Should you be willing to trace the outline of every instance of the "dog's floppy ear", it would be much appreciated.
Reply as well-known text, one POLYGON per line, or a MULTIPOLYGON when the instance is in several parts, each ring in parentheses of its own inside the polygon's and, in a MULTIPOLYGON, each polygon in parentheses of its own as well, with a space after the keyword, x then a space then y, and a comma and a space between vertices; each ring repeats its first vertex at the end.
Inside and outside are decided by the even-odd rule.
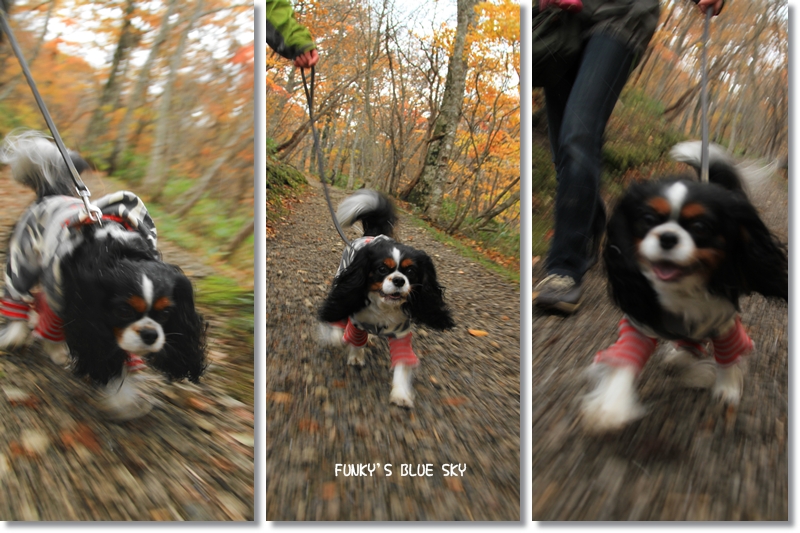
POLYGON ((64 324, 69 326, 64 328, 65 340, 69 348, 75 373, 79 376, 89 376, 94 382, 104 385, 110 380, 120 375, 128 354, 118 346, 112 330, 106 326, 106 311, 97 292, 84 289, 96 284, 98 280, 80 276, 74 277, 65 277, 64 290, 64 299, 65 305, 62 315, 64 324))
POLYGON ((351 315, 365 307, 367 302, 367 283, 371 261, 372 261, 371 246, 366 246, 357 250, 352 260, 345 270, 340 273, 333 281, 331 290, 318 312, 318 318, 325 322, 335 322, 346 319, 351 315))
POLYGON ((735 240, 734 257, 728 263, 738 271, 739 283, 746 293, 757 292, 766 297, 778 297, 788 302, 788 260, 785 246, 770 232, 751 203, 743 199, 730 211, 737 223, 739 234, 735 240))
POLYGON ((652 324, 659 322, 661 310, 655 291, 642 273, 636 259, 637 252, 632 229, 633 221, 628 220, 630 210, 636 201, 632 196, 628 195, 622 199, 614 211, 607 224, 607 236, 603 256, 609 282, 609 288, 612 298, 623 311, 643 323, 652 324))
POLYGON ((162 325, 166 340, 163 349, 148 358, 148 362, 172 380, 188 379, 192 382, 197 382, 206 368, 205 356, 206 352, 206 323, 195 307, 193 289, 191 282, 177 267, 170 265, 175 271, 175 286, 173 290, 173 299, 175 306, 173 311, 162 325))
POLYGON ((426 254, 421 254, 414 260, 422 277, 421 282, 413 284, 408 300, 404 305, 411 316, 415 321, 437 330, 446 330, 454 327, 455 323, 444 300, 444 290, 438 282, 435 268, 431 259, 426 254))

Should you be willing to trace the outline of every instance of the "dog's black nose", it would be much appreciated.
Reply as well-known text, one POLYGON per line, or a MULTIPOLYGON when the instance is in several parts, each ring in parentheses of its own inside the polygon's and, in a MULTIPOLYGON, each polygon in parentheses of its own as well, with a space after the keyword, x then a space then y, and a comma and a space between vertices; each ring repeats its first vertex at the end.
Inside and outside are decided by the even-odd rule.
POLYGON ((396 277, 392 279, 392 283, 397 287, 401 287, 405 285, 405 279, 401 277, 396 277))
POLYGON ((662 249, 668 250, 673 248, 677 245, 678 241, 678 237, 675 233, 667 232, 660 235, 659 239, 662 249))
POLYGON ((158 332, 153 328, 145 328, 141 330, 139 334, 141 338, 146 345, 151 345, 157 341, 158 337, 158 332))

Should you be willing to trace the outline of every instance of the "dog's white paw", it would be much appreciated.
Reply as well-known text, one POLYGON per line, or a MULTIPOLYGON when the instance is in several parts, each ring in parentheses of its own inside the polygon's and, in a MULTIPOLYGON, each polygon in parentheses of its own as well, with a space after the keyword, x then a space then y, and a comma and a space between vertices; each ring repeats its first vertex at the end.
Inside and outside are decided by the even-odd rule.
POLYGON ((345 344, 343 337, 344 335, 344 329, 330 325, 326 323, 319 323, 318 328, 318 340, 321 345, 333 348, 342 348, 345 344))
POLYGON ((18 320, 14 320, 8 322, 0 331, 0 349, 12 349, 24 346, 28 343, 31 331, 26 321, 18 320))
POLYGON ((414 395, 412 391, 401 387, 393 387, 390 396, 390 403, 397 406, 407 408, 413 408, 414 404, 414 395))
POLYGON ((413 371, 412 367, 399 363, 394 366, 392 389, 390 395, 390 403, 402 407, 409 408, 413 408, 414 402, 414 394, 412 384, 412 377, 413 371))
POLYGON ((711 359, 705 359, 699 360, 695 359, 694 361, 684 367, 680 375, 682 385, 689 388, 706 389, 713 387, 716 380, 717 373, 716 368, 716 363, 711 359))
POLYGON ((737 405, 741 398, 744 382, 744 372, 742 367, 743 361, 724 367, 716 366, 716 380, 712 389, 712 393, 715 398, 728 404, 737 405))
POLYGON ((138 388, 139 376, 126 375, 124 371, 122 376, 111 380, 101 391, 100 406, 105 416, 111 420, 120 422, 134 419, 146 415, 152 408, 152 404, 149 400, 138 388))
POLYGON ((689 367, 701 360, 697 355, 686 349, 670 344, 664 353, 663 361, 666 366, 677 369, 681 369, 689 367))
POLYGON ((50 358, 53 363, 62 366, 66 366, 70 361, 70 353, 66 343, 43 340, 42 345, 45 352, 50 358))
POLYGON ((352 366, 361 367, 365 366, 365 349, 351 346, 348 351, 348 365, 352 366))
POLYGON ((587 430, 594 433, 602 433, 621 429, 629 423, 643 416, 646 412, 643 406, 639 403, 635 388, 637 373, 633 367, 629 366, 616 367, 595 363, 589 370, 590 375, 595 381, 595 388, 582 399, 581 413, 584 425, 587 430))

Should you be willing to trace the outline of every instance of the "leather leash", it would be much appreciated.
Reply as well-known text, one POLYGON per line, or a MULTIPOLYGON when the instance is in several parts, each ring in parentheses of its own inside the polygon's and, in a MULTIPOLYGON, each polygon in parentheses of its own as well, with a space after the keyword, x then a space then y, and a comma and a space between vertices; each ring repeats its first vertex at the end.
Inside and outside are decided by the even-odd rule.
POLYGON ((12 31, 5 11, 0 8, 0 26, 7 37, 35 99, 55 142, 69 170, 78 195, 83 201, 85 209, 89 217, 102 225, 102 211, 97 207, 91 204, 89 200, 91 193, 81 179, 51 117, 34 81, 26 61, 12 31))
POLYGON ((307 98, 310 128, 311 128, 318 167, 319 178, 322 183, 325 196, 335 227, 341 238, 347 246, 351 245, 337 219, 331 200, 327 183, 325 177, 322 151, 320 145, 319 136, 314 123, 313 104, 315 73, 315 66, 310 67, 310 80, 307 84, 305 73, 305 69, 301 68, 301 74, 305 93, 307 98))

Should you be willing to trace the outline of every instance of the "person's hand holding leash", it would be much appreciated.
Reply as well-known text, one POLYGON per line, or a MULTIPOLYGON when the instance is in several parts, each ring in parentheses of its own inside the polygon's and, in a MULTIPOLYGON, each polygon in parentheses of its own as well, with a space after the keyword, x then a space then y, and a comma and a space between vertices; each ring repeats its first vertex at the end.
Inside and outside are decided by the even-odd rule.
POLYGON ((319 56, 316 49, 312 49, 305 52, 298 56, 294 60, 294 65, 299 68, 310 68, 314 66, 319 61, 319 56))

